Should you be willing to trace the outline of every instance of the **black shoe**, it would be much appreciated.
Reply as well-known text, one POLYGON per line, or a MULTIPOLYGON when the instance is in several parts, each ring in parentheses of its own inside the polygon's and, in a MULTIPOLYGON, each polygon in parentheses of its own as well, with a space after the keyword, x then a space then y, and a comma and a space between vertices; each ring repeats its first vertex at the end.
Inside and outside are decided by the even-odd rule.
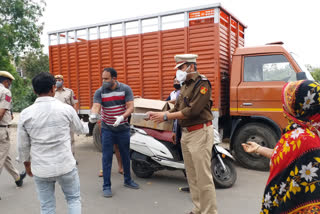
POLYGON ((19 187, 21 187, 23 184, 23 180, 26 176, 26 172, 24 172, 20 174, 20 176, 19 180, 15 181, 16 185, 19 187))
POLYGON ((179 187, 179 191, 186 192, 190 192, 190 191, 189 187, 179 187))

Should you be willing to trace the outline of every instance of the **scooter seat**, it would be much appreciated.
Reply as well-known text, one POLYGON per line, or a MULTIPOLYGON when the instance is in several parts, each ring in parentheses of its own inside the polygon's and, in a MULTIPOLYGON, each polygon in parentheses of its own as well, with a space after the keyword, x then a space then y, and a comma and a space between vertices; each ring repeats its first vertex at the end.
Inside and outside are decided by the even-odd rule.
POLYGON ((149 135, 153 137, 158 140, 165 141, 169 142, 174 143, 173 140, 174 133, 171 131, 164 131, 152 129, 139 127, 140 128, 143 130, 149 135))

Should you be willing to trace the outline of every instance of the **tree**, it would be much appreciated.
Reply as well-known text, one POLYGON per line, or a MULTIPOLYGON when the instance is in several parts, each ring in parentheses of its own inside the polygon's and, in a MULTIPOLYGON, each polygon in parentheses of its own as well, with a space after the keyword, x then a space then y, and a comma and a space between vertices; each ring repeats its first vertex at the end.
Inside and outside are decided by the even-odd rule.
POLYGON ((12 56, 17 59, 25 50, 34 50, 36 51, 41 50, 40 35, 43 29, 43 23, 39 23, 39 18, 41 17, 44 10, 45 4, 43 0, 38 1, 30 0, 0 0, 0 57, 7 57, 12 56))
POLYGON ((40 53, 41 54, 36 54, 38 53, 30 52, 32 53, 28 53, 21 61, 20 64, 23 71, 24 73, 25 71, 26 76, 31 79, 35 76, 41 72, 49 72, 49 60, 48 55, 40 53))
POLYGON ((312 70, 311 74, 316 81, 320 82, 320 68, 312 68, 312 70))
POLYGON ((41 52, 40 35, 43 29, 43 23, 39 23, 39 20, 44 10, 45 4, 43 0, 0 0, 0 70, 5 70, 11 73, 15 77, 12 86, 13 107, 14 111, 19 111, 31 104, 35 98, 31 85, 30 79, 22 79, 17 73, 15 68, 12 64, 14 59, 18 63, 19 56, 23 55, 25 51, 41 52))
POLYGON ((12 87, 11 91, 12 93, 12 97, 13 111, 20 111, 34 102, 36 96, 33 92, 30 79, 22 79, 15 70, 14 66, 11 63, 9 58, 5 58, 5 57, 1 58, 0 56, 0 70, 4 70, 9 72, 13 75, 15 79, 12 83, 12 87))

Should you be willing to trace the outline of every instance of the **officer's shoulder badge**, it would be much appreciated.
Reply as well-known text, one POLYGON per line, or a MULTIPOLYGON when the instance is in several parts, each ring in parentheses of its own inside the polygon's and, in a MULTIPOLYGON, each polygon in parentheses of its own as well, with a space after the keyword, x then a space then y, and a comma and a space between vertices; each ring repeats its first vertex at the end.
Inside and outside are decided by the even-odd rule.
POLYGON ((7 95, 6 94, 5 99, 7 102, 11 102, 11 97, 7 95))
POLYGON ((200 90, 201 95, 202 94, 206 94, 208 90, 206 87, 202 86, 200 90))

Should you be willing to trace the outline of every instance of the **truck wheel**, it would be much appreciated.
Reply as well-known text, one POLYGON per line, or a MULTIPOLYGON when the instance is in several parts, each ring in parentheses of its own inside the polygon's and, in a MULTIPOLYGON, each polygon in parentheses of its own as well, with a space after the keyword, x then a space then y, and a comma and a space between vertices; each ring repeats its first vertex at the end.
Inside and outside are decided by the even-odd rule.
POLYGON ((100 125, 101 124, 97 123, 94 125, 93 132, 93 142, 95 146, 98 150, 98 151, 102 152, 101 136, 101 130, 100 125))
POLYGON ((228 188, 232 186, 235 182, 237 178, 237 174, 234 164, 233 166, 233 161, 227 158, 222 158, 224 164, 226 168, 226 170, 223 170, 223 167, 217 157, 216 157, 211 160, 211 168, 213 180, 216 187, 224 188, 228 188))
POLYGON ((266 147, 272 148, 276 145, 278 138, 277 133, 268 126, 264 124, 260 123, 249 123, 240 128, 235 134, 232 140, 232 146, 234 153, 235 158, 241 163, 244 167, 252 169, 267 171, 269 170, 269 164, 270 160, 267 158, 257 154, 250 154, 245 152, 241 144, 248 141, 252 141, 266 147))
POLYGON ((135 160, 132 160, 132 169, 136 176, 142 178, 149 178, 153 175, 154 171, 153 169, 146 164, 143 163, 143 162, 135 160))

